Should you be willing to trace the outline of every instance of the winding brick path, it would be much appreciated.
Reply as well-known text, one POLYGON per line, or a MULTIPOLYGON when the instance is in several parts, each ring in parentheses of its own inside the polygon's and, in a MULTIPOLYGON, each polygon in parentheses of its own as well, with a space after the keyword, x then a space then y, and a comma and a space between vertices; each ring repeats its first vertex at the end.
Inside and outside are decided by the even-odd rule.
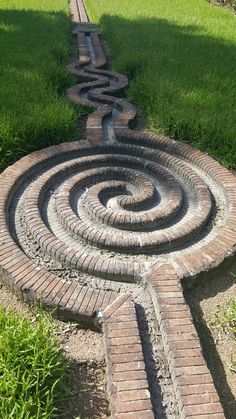
POLYGON ((127 78, 107 70, 107 60, 98 29, 88 21, 88 17, 81 1, 73 0, 72 9, 75 23, 74 34, 78 43, 79 59, 68 67, 79 83, 68 89, 68 96, 73 102, 90 106, 96 109, 88 118, 86 128, 87 141, 65 143, 32 153, 5 170, 0 179, 0 221, 1 225, 0 248, 0 270, 4 282, 26 300, 40 300, 45 306, 56 307, 58 312, 71 319, 78 319, 103 329, 106 352, 108 390, 112 417, 142 419, 154 417, 136 314, 135 300, 131 293, 123 293, 106 285, 113 283, 139 283, 151 297, 161 331, 167 359, 179 406, 179 418, 204 419, 220 419, 225 417, 209 371, 203 357, 200 342, 194 326, 189 308, 184 299, 181 282, 220 264, 225 258, 233 254, 236 241, 236 178, 208 156, 185 144, 160 136, 144 132, 133 131, 129 128, 135 125, 136 112, 134 106, 120 97, 128 82, 127 78), (78 274, 79 280, 73 279, 78 274))

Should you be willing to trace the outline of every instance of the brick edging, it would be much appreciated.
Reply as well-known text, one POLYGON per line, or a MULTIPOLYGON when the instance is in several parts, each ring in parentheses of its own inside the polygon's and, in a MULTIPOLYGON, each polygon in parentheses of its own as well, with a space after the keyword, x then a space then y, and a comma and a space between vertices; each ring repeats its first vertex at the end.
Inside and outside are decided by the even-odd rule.
POLYGON ((147 284, 149 292, 151 296, 160 328, 165 351, 172 379, 176 393, 180 414, 180 419, 224 419, 225 417, 211 374, 204 359, 199 338, 195 328, 190 310, 184 298, 181 284, 173 267, 170 263, 164 263, 144 275, 144 280, 147 284))
POLYGON ((103 311, 103 328, 106 363, 108 396, 110 400, 111 418, 122 419, 154 419, 144 360, 142 348, 137 321, 134 302, 132 300, 130 293, 126 293, 117 298, 114 302, 103 311))

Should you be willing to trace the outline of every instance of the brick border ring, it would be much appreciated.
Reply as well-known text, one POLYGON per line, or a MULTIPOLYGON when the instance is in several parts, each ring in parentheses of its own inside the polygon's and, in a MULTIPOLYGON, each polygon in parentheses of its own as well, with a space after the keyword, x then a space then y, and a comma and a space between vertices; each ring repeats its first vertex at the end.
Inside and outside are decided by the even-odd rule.
POLYGON ((190 311, 184 299, 180 281, 216 266, 235 251, 236 233, 235 177, 211 158, 187 145, 162 136, 130 130, 135 122, 135 107, 120 97, 128 82, 126 77, 107 70, 107 61, 98 29, 89 22, 82 1, 73 0, 71 6, 76 24, 73 32, 78 44, 79 60, 68 67, 77 80, 77 84, 68 89, 68 98, 78 104, 88 105, 96 109, 88 118, 86 128, 87 140, 60 144, 30 154, 5 170, 0 179, 0 220, 1 224, 0 271, 4 282, 25 299, 42 301, 45 306, 54 307, 65 316, 94 324, 97 328, 103 327, 106 352, 108 390, 111 402, 111 416, 118 418, 154 418, 133 296, 129 293, 120 293, 105 284, 115 281, 139 283, 151 297, 160 326, 169 367, 179 403, 180 418, 225 418, 209 371, 202 354, 200 342, 193 324, 190 311))

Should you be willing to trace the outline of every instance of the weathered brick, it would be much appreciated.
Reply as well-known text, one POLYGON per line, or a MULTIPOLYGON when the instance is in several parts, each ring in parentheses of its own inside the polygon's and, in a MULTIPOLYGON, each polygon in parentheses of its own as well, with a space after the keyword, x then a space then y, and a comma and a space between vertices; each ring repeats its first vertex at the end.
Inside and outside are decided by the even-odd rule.
MULTIPOLYGON (((141 411, 130 412, 124 413, 119 413, 114 415, 114 418, 117 419, 154 419, 154 415, 152 411, 150 410, 143 410, 141 411)), ((218 419, 217 417, 216 419, 218 419)))
POLYGON ((192 405, 197 404, 201 404, 214 403, 219 402, 219 397, 217 393, 215 392, 212 393, 200 394, 186 395, 182 397, 182 402, 184 406, 192 405))
POLYGON ((114 337, 110 338, 111 347, 112 346, 114 346, 129 345, 127 344, 132 345, 141 344, 141 341, 139 336, 127 336, 129 337, 124 337, 118 338, 114 337))
POLYGON ((143 361, 139 360, 141 361, 133 361, 118 363, 114 363, 113 366, 113 371, 115 372, 128 371, 132 371, 145 370, 145 366, 143 361))
POLYGON ((128 364, 138 361, 143 361, 143 352, 142 354, 141 349, 139 346, 139 352, 134 353, 134 352, 122 354, 111 354, 110 357, 111 360, 115 365, 123 363, 130 363, 128 364))
POLYGON ((215 387, 213 383, 209 383, 207 384, 200 384, 180 386, 179 389, 180 392, 182 396, 189 395, 207 394, 211 393, 215 393, 216 391, 215 387))
POLYGON ((148 400, 140 400, 124 402, 122 401, 117 401, 115 405, 115 411, 118 413, 122 413, 140 411, 151 410, 152 407, 151 404, 150 400, 146 399, 148 400))
POLYGON ((125 381, 117 382, 116 385, 117 391, 133 390, 142 389, 147 389, 148 387, 147 380, 133 380, 129 381, 125 381))
POLYGON ((143 400, 150 399, 150 395, 149 390, 145 389, 135 389, 137 390, 132 389, 134 390, 121 391, 116 394, 117 402, 123 402, 139 400, 143 400))
MULTIPOLYGON (((185 405, 184 410, 186 417, 191 416, 191 417, 195 415, 204 415, 202 414, 208 415, 217 414, 221 414, 224 412, 220 403, 216 402, 217 403, 210 403, 202 404, 202 403, 194 405, 186 406, 185 405)), ((210 415, 209 418, 211 417, 210 415)))
POLYGON ((118 382, 123 381, 127 382, 130 380, 142 380, 146 379, 146 373, 143 367, 140 370, 136 369, 132 371, 133 370, 126 371, 122 371, 114 372, 113 378, 114 380, 114 382, 118 382))
POLYGON ((130 298, 131 294, 129 293, 125 293, 120 296, 103 311, 103 316, 107 319, 117 311, 123 304, 126 301, 130 298))

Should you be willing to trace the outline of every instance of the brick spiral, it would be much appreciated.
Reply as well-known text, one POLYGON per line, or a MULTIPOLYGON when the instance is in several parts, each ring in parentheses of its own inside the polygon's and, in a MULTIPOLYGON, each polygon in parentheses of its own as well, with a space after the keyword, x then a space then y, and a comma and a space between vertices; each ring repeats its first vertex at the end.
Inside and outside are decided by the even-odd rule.
MULTIPOLYGON (((114 146, 83 150, 88 156, 70 160, 57 165, 43 173, 30 187, 25 202, 25 211, 27 223, 33 236, 37 235, 40 227, 43 237, 50 232, 50 220, 48 228, 41 214, 47 212, 44 203, 51 205, 49 194, 53 197, 53 206, 59 220, 76 240, 83 240, 94 246, 120 252, 141 253, 160 251, 164 248, 169 248, 191 237, 204 227, 211 213, 211 197, 208 189, 200 177, 187 167, 185 167, 186 181, 177 180, 176 174, 152 161, 148 161, 141 157, 134 157, 134 153, 141 156, 145 152, 134 147, 114 146)), ((44 240, 43 247, 48 250, 48 242, 44 240)))
POLYGON ((161 261, 168 257, 177 267, 181 276, 185 276, 188 267, 185 262, 191 253, 191 259, 195 258, 194 273, 204 269, 208 265, 217 264, 230 250, 231 242, 226 240, 230 212, 227 207, 230 193, 231 175, 211 159, 186 145, 177 143, 171 139, 144 132, 131 131, 129 127, 136 117, 135 108, 124 99, 118 98, 127 84, 127 78, 106 69, 107 61, 99 34, 91 24, 81 24, 74 32, 78 43, 80 55, 78 61, 68 67, 79 81, 68 90, 68 97, 78 104, 86 104, 97 108, 87 120, 87 141, 67 143, 37 152, 17 163, 15 167, 25 167, 7 196, 7 206, 13 209, 8 223, 14 232, 14 239, 26 254, 25 243, 32 241, 45 254, 73 269, 105 278, 126 281, 140 281, 140 273, 151 268, 157 261, 156 256, 161 261), (205 256, 216 243, 222 231, 224 235, 224 245, 215 262, 210 255, 199 259, 199 253, 203 247, 205 256), (23 232, 26 237, 24 243, 17 239, 23 232), (26 161, 32 161, 28 168, 26 161))
MULTIPOLYGON (((10 193, 8 205, 12 208, 11 221, 21 219, 24 231, 29 233, 27 240, 32 240, 40 246, 41 250, 57 260, 75 269, 106 278, 133 281, 138 280, 143 269, 153 265, 155 255, 176 259, 192 249, 207 245, 218 232, 224 221, 222 215, 226 217, 225 200, 213 181, 207 183, 207 177, 184 161, 175 156, 154 148, 127 144, 90 145, 86 142, 69 143, 39 152, 41 161, 20 177, 18 185, 14 184, 17 193, 12 198, 10 193), (216 221, 220 210, 221 220, 216 221), (17 214, 23 212, 23 216, 17 214)), ((16 221, 14 228, 17 237, 22 229, 18 232, 19 227, 16 221)))

